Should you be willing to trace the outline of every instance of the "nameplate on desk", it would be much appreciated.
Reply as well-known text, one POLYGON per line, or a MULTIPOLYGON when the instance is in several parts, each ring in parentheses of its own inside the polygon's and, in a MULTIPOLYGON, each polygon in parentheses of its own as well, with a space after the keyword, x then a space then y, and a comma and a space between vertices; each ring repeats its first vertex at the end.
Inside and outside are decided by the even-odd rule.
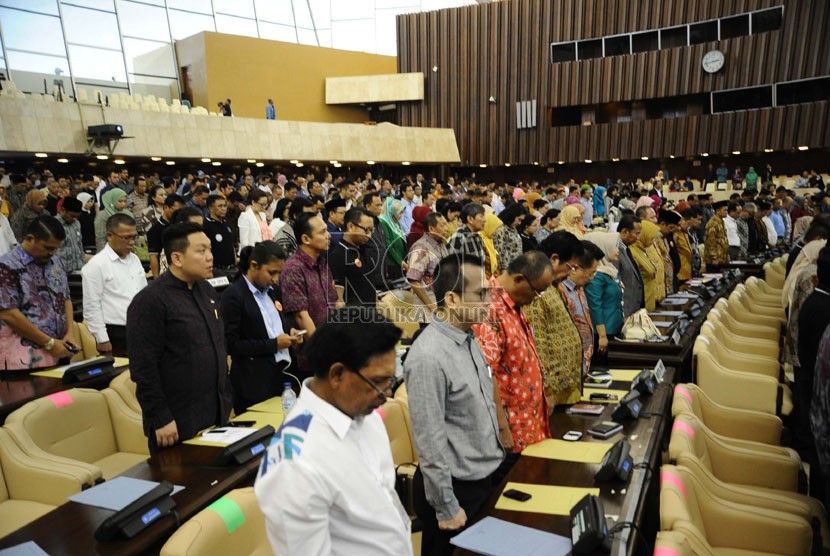
POLYGON ((683 314, 683 311, 654 311, 648 313, 650 317, 654 316, 671 317, 678 317, 683 314))
POLYGON ((671 336, 671 339, 673 343, 678 344, 680 343, 681 335, 680 331, 679 329, 675 329, 671 336))
POLYGON ((215 288, 221 287, 228 286, 230 282, 226 275, 217 277, 211 278, 207 280, 209 284, 215 288))
POLYGON ((653 373, 655 378, 656 378, 658 383, 663 383, 666 368, 664 363, 661 358, 655 366, 653 373))

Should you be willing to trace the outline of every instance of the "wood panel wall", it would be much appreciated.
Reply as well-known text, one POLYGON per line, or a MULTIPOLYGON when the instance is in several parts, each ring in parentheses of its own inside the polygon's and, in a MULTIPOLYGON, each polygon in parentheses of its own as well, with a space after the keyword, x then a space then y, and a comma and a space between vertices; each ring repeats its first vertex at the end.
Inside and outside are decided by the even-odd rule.
POLYGON ((402 16, 398 16, 398 72, 425 72, 425 101, 399 104, 399 123, 406 126, 453 127, 456 132, 463 164, 521 164, 600 160, 695 155, 701 152, 719 153, 793 147, 799 144, 829 147, 827 102, 746 112, 582 127, 548 128, 547 108, 555 106, 586 105, 706 92, 830 75, 830 2, 819 0, 507 0, 494 3, 402 16), (686 24, 781 5, 785 6, 782 28, 778 31, 668 50, 555 64, 550 64, 548 44, 686 24), (537 98, 537 128, 516 130, 515 102, 537 98), (717 47, 727 55, 724 68, 714 76, 704 73, 700 62, 705 52, 717 47))

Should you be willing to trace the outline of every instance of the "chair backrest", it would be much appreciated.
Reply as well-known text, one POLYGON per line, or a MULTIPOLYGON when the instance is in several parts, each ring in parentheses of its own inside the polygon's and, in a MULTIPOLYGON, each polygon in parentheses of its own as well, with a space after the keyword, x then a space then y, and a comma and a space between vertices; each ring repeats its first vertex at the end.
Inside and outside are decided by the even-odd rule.
POLYGON ((680 462, 685 457, 691 457, 698 461, 706 470, 712 472, 712 464, 705 439, 698 420, 688 414, 681 414, 676 417, 671 430, 668 454, 671 462, 680 462))
POLYGON ((136 396, 136 383, 131 378, 129 371, 125 371, 113 378, 108 387, 117 392, 128 407, 141 415, 142 411, 136 396))
POLYGON ((660 516, 661 530, 672 530, 680 522, 691 526, 694 535, 698 542, 708 546, 706 527, 698 499, 697 485, 682 473, 677 466, 663 464, 661 468, 660 485, 660 516))
POLYGON ((97 461, 116 452, 117 445, 106 400, 101 392, 96 390, 76 388, 52 394, 30 402, 8 415, 5 423, 18 425, 39 449, 51 454, 88 463, 97 461))
POLYGON ((71 362, 79 361, 100 355, 97 349, 97 344, 94 337, 89 330, 85 322, 75 322, 75 326, 76 332, 81 344, 81 351, 72 357, 71 362))
POLYGON ((406 400, 399 398, 388 399, 380 409, 390 442, 394 466, 408 463, 414 463, 418 462, 413 445, 411 427, 406 400))
POLYGON ((680 532, 670 531, 662 531, 657 533, 655 544, 654 556, 715 556, 711 551, 702 552, 693 550, 686 536, 680 532))
POLYGON ((379 312, 385 316, 403 331, 403 337, 407 338, 411 338, 420 327, 415 308, 414 296, 411 291, 401 290, 396 290, 385 293, 379 300, 377 305, 379 312))
POLYGON ((708 345, 717 360, 722 366, 736 371, 760 373, 769 376, 778 377, 780 368, 779 361, 735 351, 726 346, 724 337, 727 333, 725 327, 721 324, 708 321, 703 323, 700 330, 700 336, 704 336, 710 340, 708 345))
POLYGON ((231 491, 194 516, 180 527, 163 546, 159 556, 271 556, 273 553, 267 537, 264 517, 259 507, 252 487, 231 491))

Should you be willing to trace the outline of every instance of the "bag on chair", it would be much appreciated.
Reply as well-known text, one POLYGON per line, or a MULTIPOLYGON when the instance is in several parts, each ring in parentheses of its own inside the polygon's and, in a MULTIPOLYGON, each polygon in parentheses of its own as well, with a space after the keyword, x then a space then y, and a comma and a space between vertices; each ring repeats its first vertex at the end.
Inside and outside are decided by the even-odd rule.
POLYGON ((623 337, 627 340, 637 340, 644 341, 654 337, 658 337, 662 335, 649 316, 646 309, 641 309, 627 317, 622 326, 622 331, 623 337))

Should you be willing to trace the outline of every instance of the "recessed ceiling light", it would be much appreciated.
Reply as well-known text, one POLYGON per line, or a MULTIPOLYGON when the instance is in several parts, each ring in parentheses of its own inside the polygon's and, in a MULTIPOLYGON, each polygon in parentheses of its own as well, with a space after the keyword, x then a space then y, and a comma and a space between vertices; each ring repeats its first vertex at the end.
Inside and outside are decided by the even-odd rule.
POLYGON ((731 152, 733 153, 731 154, 736 155, 740 155, 741 153, 741 151, 736 150, 731 152))
POLYGON ((175 161, 171 160, 169 160, 165 162, 165 164, 170 166, 175 165, 175 161))
POLYGON ((264 163, 260 162, 258 162, 254 165, 257 167, 264 167, 264 163))
POLYGON ((342 163, 341 165, 338 161, 338 163, 334 163, 333 166, 333 167, 338 168, 342 167, 342 163))
POLYGON ((807 146, 799 146, 797 147, 799 151, 805 151, 809 149, 809 147, 807 146))
POLYGON ((247 161, 245 162, 252 164, 257 162, 256 159, 247 159, 247 161))
POLYGON ((113 162, 117 165, 124 165, 125 163, 126 162, 122 159, 115 159, 113 162))
POLYGON ((214 166, 221 166, 221 162, 217 161, 215 161, 211 163, 213 167, 214 166))
POLYGON ((592 160, 590 159, 585 159, 585 163, 592 163, 592 160))
POLYGON ((671 159, 674 159, 675 157, 675 155, 671 154, 673 155, 669 155, 670 160, 671 159))
POLYGON ((108 156, 106 155, 98 155, 95 157, 99 160, 107 160, 108 158, 108 156))
POLYGON ((509 163, 505 163, 504 166, 506 167, 510 167, 511 165, 511 163, 507 162, 509 163))
POLYGON ((617 157, 613 157, 612 160, 614 162, 618 162, 620 159, 617 157))
POLYGON ((643 156, 642 155, 641 160, 647 161, 650 158, 647 156, 643 156))
POLYGON ((702 157, 708 157, 710 153, 704 152, 699 155, 702 157))
POLYGON ((533 164, 534 165, 538 166, 539 164, 539 162, 538 161, 534 161, 533 164))
POLYGON ((211 158, 201 158, 201 162, 205 163, 209 163, 211 162, 211 158))
POLYGON ((369 165, 374 165, 375 163, 376 162, 372 160, 368 160, 367 163, 369 165))
POLYGON ((150 158, 152 159, 150 160, 155 161, 161 161, 162 159, 163 158, 156 156, 154 156, 150 158))
POLYGON ((290 160, 289 162, 292 164, 296 164, 300 161, 296 160, 290 160))
POLYGON ((771 153, 775 151, 771 148, 765 148, 764 151, 766 153, 771 153))
POLYGON ((329 160, 330 164, 334 165, 340 163, 336 160, 329 160))
POLYGON ((485 168, 488 166, 485 164, 479 164, 479 167, 481 168, 485 168))
POLYGON ((48 155, 45 153, 35 153, 35 157, 40 158, 46 158, 48 155))
POLYGON ((407 161, 403 161, 402 164, 402 165, 407 166, 411 165, 409 164, 411 163, 407 161))
POLYGON ((70 161, 66 158, 60 158, 56 160, 58 161, 56 162, 61 163, 67 163, 70 161))
POLYGON ((565 161, 564 160, 560 160, 559 159, 558 164, 561 165, 565 164, 565 161))
POLYGON ((294 165, 297 167, 302 167, 305 165, 301 162, 298 162, 294 165))

